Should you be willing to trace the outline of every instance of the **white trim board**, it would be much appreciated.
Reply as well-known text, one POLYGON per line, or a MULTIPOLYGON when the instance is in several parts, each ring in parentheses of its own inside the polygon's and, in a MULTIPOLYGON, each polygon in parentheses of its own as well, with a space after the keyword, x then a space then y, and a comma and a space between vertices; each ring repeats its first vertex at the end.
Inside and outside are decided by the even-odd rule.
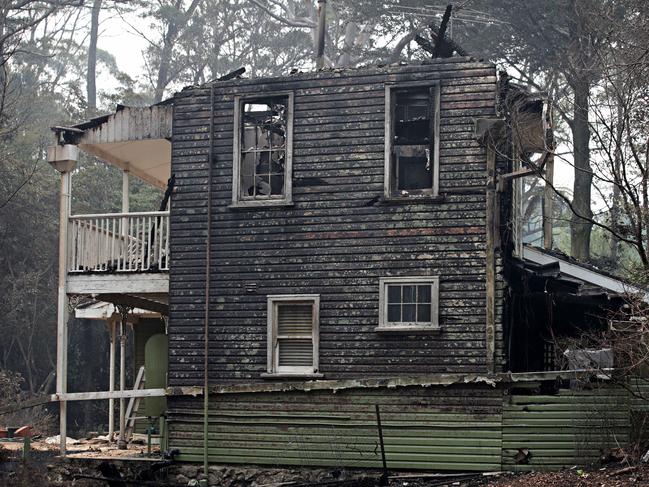
POLYGON ((523 249, 523 258, 531 262, 541 265, 545 265, 553 263, 559 263, 560 272, 566 275, 600 287, 616 293, 625 294, 634 294, 642 296, 644 301, 649 302, 649 291, 632 285, 623 281, 586 268, 577 264, 572 263, 526 245, 523 249))
POLYGON ((154 273, 118 272, 116 273, 90 273, 68 274, 67 279, 67 290, 68 294, 90 295, 105 294, 168 294, 169 290, 169 277, 168 272, 154 273))

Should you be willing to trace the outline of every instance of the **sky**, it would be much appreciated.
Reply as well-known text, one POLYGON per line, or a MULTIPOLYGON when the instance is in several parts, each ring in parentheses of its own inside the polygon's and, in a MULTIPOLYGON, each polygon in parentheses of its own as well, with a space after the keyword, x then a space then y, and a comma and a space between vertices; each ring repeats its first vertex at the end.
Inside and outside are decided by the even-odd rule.
MULTIPOLYGON (((98 47, 112 54, 115 58, 119 69, 135 79, 139 79, 145 71, 145 64, 143 56, 143 52, 147 46, 148 42, 128 24, 134 25, 146 35, 152 33, 148 22, 131 13, 125 16, 126 21, 119 16, 113 15, 100 18, 100 35, 98 41, 98 47)), ((104 89, 108 89, 117 82, 105 73, 101 73, 99 86, 104 89)))

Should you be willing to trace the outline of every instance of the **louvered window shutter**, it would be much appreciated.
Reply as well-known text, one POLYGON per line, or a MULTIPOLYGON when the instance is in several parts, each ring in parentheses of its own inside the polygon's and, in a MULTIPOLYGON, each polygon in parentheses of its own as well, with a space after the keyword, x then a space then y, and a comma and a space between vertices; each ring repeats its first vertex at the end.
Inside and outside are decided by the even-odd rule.
POLYGON ((278 368, 313 368, 313 303, 307 303, 277 304, 277 330, 276 357, 278 368))

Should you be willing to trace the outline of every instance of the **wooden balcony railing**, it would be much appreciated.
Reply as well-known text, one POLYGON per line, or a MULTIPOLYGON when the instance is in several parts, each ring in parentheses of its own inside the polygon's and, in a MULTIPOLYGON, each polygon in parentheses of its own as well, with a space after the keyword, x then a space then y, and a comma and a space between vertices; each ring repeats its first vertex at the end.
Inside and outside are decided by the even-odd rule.
POLYGON ((161 212, 74 215, 69 218, 69 227, 68 272, 74 273, 85 272, 124 272, 169 271, 169 211, 161 212))

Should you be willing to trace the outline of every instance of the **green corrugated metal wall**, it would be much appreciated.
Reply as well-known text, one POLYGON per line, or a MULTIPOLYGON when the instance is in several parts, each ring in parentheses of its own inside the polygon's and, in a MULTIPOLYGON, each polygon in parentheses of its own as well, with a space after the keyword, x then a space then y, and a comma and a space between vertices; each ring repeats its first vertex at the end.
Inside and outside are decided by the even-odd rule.
POLYGON ((629 439, 630 421, 629 396, 624 389, 613 387, 596 387, 591 390, 576 391, 570 390, 561 390, 557 395, 518 395, 506 396, 503 406, 503 469, 519 471, 526 470, 548 470, 577 465, 586 465, 597 461, 605 448, 627 445, 629 439), (531 455, 527 464, 516 464, 514 458, 520 449, 528 449, 531 455))
MULTIPOLYGON (((387 461, 391 468, 414 469, 447 469, 467 471, 499 470, 501 454, 501 392, 495 389, 437 388, 408 387, 399 389, 328 391, 222 395, 212 402, 210 414, 210 462, 361 467, 381 467, 374 404, 380 404, 387 461)), ((202 413, 198 400, 179 403, 174 399, 170 419, 170 446, 181 450, 181 460, 202 461, 202 413)))
MULTIPOLYGON (((330 391, 221 394, 212 396, 210 414, 209 463, 235 463, 381 468, 374 404, 380 405, 388 466, 394 469, 417 469, 459 471, 538 470, 584 465, 598 460, 602 448, 624 446, 629 440, 632 401, 627 391, 620 387, 604 386, 588 390, 562 390, 556 395, 522 394, 509 395, 504 389, 484 386, 467 385, 448 387, 439 386, 368 389, 351 389, 335 392, 330 391), (531 453, 527 464, 517 464, 514 459, 520 448, 531 453)), ((203 420, 201 398, 175 398, 169 400, 170 448, 180 448, 182 461, 202 462, 203 420)))
POLYGON ((629 391, 631 398, 631 415, 632 433, 631 431, 632 440, 640 440, 644 442, 649 442, 649 380, 639 378, 631 381, 629 391))

